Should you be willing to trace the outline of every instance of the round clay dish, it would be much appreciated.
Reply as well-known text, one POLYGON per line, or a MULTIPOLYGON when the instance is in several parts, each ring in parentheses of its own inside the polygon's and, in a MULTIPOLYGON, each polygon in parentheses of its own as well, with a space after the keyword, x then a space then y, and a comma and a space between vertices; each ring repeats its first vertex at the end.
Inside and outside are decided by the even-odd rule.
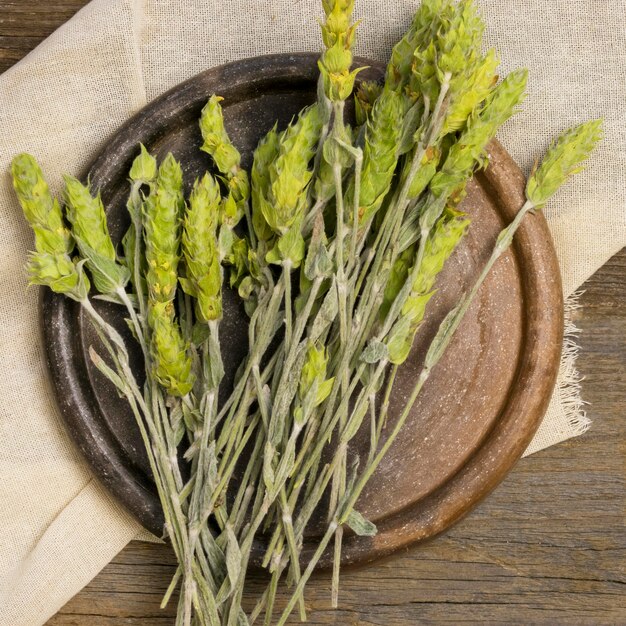
MULTIPOLYGON (((546 410, 558 370, 563 326, 560 275, 549 231, 541 213, 527 216, 510 250, 497 262, 458 331, 448 351, 431 376, 406 425, 359 500, 358 509, 379 528, 376 537, 360 537, 346 533, 343 555, 345 564, 366 561, 441 532, 469 511, 504 478, 527 447, 546 410)), ((201 139, 197 124, 200 111, 211 94, 222 95, 226 126, 247 167, 258 140, 276 121, 283 128, 295 113, 315 99, 317 72, 315 54, 293 54, 257 57, 214 68, 184 82, 148 105, 111 137, 87 173, 94 188, 102 192, 114 241, 119 241, 129 223, 124 204, 128 193, 127 172, 141 142, 160 159, 170 151, 183 163, 186 188, 210 166, 210 158, 199 150, 201 139)), ((164 522, 135 421, 124 402, 90 362, 87 348, 100 343, 76 303, 45 290, 42 300, 43 327, 49 366, 61 412, 73 438, 96 475, 147 529, 160 536, 164 522)), ((445 267, 409 360, 400 370, 390 408, 389 429, 413 385, 429 341, 443 317, 475 279, 490 254, 498 231, 511 220, 524 201, 524 178, 515 163, 496 140, 489 147, 489 167, 474 177, 462 206, 472 221, 469 233, 445 267)), ((231 385, 237 365, 245 355, 247 320, 234 294, 227 292, 221 335, 228 373, 224 389, 231 385)), ((117 306, 99 302, 98 310, 132 340, 117 306)), ((302 558, 307 560, 321 526, 319 518, 305 544, 302 558)), ((351 454, 367 455, 367 439, 359 434, 352 443, 351 454)), ((360 78, 381 78, 382 65, 361 59, 369 68, 360 78)), ((136 350, 133 365, 141 372, 141 359, 136 350)), ((258 557, 264 538, 260 538, 255 550, 258 557)))

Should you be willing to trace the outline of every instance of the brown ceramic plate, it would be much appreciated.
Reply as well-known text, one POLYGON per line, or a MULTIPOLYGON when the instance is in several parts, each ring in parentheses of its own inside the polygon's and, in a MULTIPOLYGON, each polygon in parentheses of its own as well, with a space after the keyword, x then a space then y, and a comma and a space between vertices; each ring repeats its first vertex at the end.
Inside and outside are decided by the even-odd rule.
MULTIPOLYGON (((558 367, 562 335, 562 302, 560 276, 550 235, 542 215, 530 215, 518 232, 513 248, 497 263, 466 318, 445 358, 437 367, 405 427, 361 497, 358 508, 379 527, 377 537, 345 537, 344 562, 367 561, 443 531, 472 508, 501 481, 521 455, 534 434, 548 404, 558 367)), ((315 54, 261 56, 212 69, 178 86, 142 110, 110 139, 88 172, 93 187, 100 190, 106 204, 112 235, 118 242, 127 226, 125 203, 128 170, 140 142, 161 158, 169 151, 183 161, 186 186, 210 164, 207 156, 199 151, 200 139, 197 123, 200 110, 212 93, 223 95, 226 124, 247 165, 258 140, 277 120, 284 127, 294 113, 315 99, 316 59, 315 54)), ((135 423, 124 402, 92 366, 86 353, 90 344, 99 344, 76 303, 45 291, 42 308, 49 366, 61 411, 69 430, 94 472, 147 529, 161 536, 163 518, 135 423)), ((389 416, 392 423, 419 369, 424 350, 441 319, 477 275, 489 255, 498 231, 511 220, 523 201, 524 177, 499 142, 491 143, 489 167, 471 182, 463 207, 473 220, 471 230, 440 276, 437 293, 429 305, 428 318, 417 339, 412 355, 400 372, 389 416)), ((227 294, 222 336, 231 379, 238 363, 245 354, 246 319, 232 294, 227 294)), ((122 316, 114 305, 98 304, 102 313, 124 331, 122 316)), ((367 79, 382 77, 382 66, 368 61, 367 79)), ((357 454, 366 442, 357 437, 352 450, 357 454)), ((316 543, 314 530, 304 552, 316 543)))

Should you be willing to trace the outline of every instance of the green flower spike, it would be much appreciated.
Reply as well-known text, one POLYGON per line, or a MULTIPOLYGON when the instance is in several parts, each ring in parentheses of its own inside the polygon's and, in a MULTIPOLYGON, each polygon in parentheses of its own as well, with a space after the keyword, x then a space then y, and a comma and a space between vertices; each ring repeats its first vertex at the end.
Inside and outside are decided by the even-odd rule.
MULTIPOLYGON (((389 352, 389 360, 395 364, 401 364, 408 356, 416 333, 424 317, 427 304, 434 293, 433 288, 437 277, 443 268, 445 263, 462 239, 469 224, 469 220, 458 218, 454 212, 452 216, 444 215, 437 223, 433 232, 427 241, 421 266, 413 283, 411 292, 403 307, 399 318, 390 332, 386 341, 389 352)), ((405 273, 390 284, 385 294, 384 311, 398 294, 393 292, 399 289, 410 272, 404 258, 405 268, 395 268, 400 274, 405 273)))
POLYGON ((279 135, 275 126, 261 139, 254 153, 251 173, 252 189, 252 222, 257 238, 261 241, 269 241, 273 236, 273 232, 265 217, 272 210, 269 202, 271 182, 269 172, 270 167, 278 157, 279 151, 279 135))
POLYGON ((421 5, 414 19, 415 36, 402 46, 400 60, 394 62, 394 56, 392 55, 391 63, 397 65, 398 69, 392 68, 387 75, 390 80, 394 74, 399 74, 400 87, 402 85, 413 102, 421 98, 427 98, 432 109, 439 93, 441 75, 438 70, 438 62, 442 52, 443 40, 447 35, 452 27, 452 22, 456 9, 450 0, 445 0, 441 2, 434 2, 421 5), (406 76, 407 61, 403 57, 408 54, 410 43, 415 43, 409 77, 406 76), (431 20, 427 19, 431 9, 430 4, 436 11, 431 20))
POLYGON ((439 96, 441 87, 446 81, 448 85, 448 100, 453 101, 457 96, 466 92, 470 78, 476 71, 476 65, 481 62, 481 49, 484 26, 471 0, 464 0, 456 5, 448 1, 441 3, 436 17, 429 23, 424 21, 420 41, 415 49, 411 75, 409 82, 409 92, 414 98, 420 94, 433 106, 439 96))
POLYGON ((540 165, 535 167, 529 178, 526 189, 527 198, 535 208, 542 208, 549 199, 570 176, 582 170, 582 164, 589 156, 595 146, 602 137, 602 120, 596 120, 582 124, 567 131, 554 142, 546 154, 540 165))
POLYGON ((360 126, 366 123, 370 117, 373 106, 377 99, 381 95, 382 87, 377 81, 362 81, 358 86, 354 96, 356 120, 357 125, 360 126))
POLYGON ((69 229, 65 226, 61 209, 57 200, 53 198, 39 166, 34 158, 27 154, 20 154, 13 159, 11 167, 14 188, 18 197, 26 218, 35 231, 37 248, 38 252, 47 252, 52 254, 71 253, 74 247, 74 243, 69 229))
POLYGON ((196 299, 196 308, 199 319, 204 322, 220 319, 222 314, 222 305, 221 294, 222 280, 218 249, 217 230, 221 200, 219 185, 208 172, 200 181, 196 180, 189 199, 189 207, 185 216, 182 243, 183 252, 187 274, 186 278, 179 278, 184 291, 196 299))
POLYGON ((324 87, 324 91, 329 100, 334 101, 346 100, 353 91, 356 75, 364 68, 360 68, 350 71, 353 60, 352 48, 354 44, 356 24, 351 24, 351 18, 354 6, 354 0, 323 0, 323 6, 327 21, 321 25, 322 36, 326 49, 318 63, 324 87))
POLYGON ((142 185, 143 184, 150 184, 155 181, 158 173, 158 167, 156 159, 150 154, 143 144, 140 145, 140 154, 134 159, 129 173, 129 177, 132 182, 142 185))
POLYGON ((278 263, 289 260, 294 268, 298 267, 304 256, 304 242, 300 231, 300 227, 307 201, 306 190, 312 177, 312 172, 309 166, 315 154, 320 135, 322 123, 318 105, 316 104, 303 110, 295 121, 278 136, 278 155, 271 165, 269 171, 269 185, 267 202, 262 204, 263 215, 267 223, 279 237, 277 244, 266 256, 269 263, 278 263))
POLYGON ((153 363, 154 374, 160 385, 172 396, 183 397, 191 391, 194 381, 194 376, 191 371, 192 361, 187 352, 189 347, 183 339, 178 323, 174 319, 174 312, 173 303, 156 302, 151 304, 150 313, 151 339, 150 350, 153 363))
POLYGON ((28 258, 27 269, 29 276, 29 284, 34 285, 41 285, 49 287, 52 291, 66 295, 79 302, 87 299, 90 287, 90 283, 83 269, 84 262, 75 263, 65 255, 56 255, 45 253, 30 253, 28 258))
POLYGON ((182 189, 182 170, 172 155, 168 154, 158 171, 155 191, 144 205, 144 224, 145 252, 148 269, 146 276, 148 291, 148 320, 151 331, 150 344, 155 377, 168 393, 175 396, 183 396, 191 390, 194 380, 191 371, 191 361, 178 324, 175 318, 174 301, 178 279, 177 271, 180 258, 181 219, 185 204, 182 189))
POLYGON ((146 254, 148 266, 147 279, 150 299, 154 302, 167 302, 174 300, 177 283, 177 269, 180 257, 181 220, 184 208, 184 199, 182 189, 182 169, 170 153, 169 153, 159 168, 155 193, 150 196, 144 206, 144 219, 146 254))
POLYGON ((62 212, 57 200, 53 198, 39 166, 34 158, 27 154, 20 154, 13 159, 11 166, 13 185, 25 216, 35 233, 35 252, 30 254, 27 265, 30 284, 34 284, 47 286, 57 293, 61 293, 79 301, 86 300, 90 285, 83 269, 83 263, 74 263, 69 257, 75 245, 70 232, 64 223, 62 212))
POLYGON ((312 342, 308 347, 304 364, 301 371, 298 392, 299 405, 294 409, 294 421, 297 426, 302 427, 310 417, 314 408, 320 405, 330 395, 334 382, 334 377, 326 379, 328 356, 325 348, 316 348, 312 342))
MULTIPOLYGON (((359 223, 366 223, 375 213, 381 205, 390 188, 398 160, 402 125, 402 95, 396 91, 385 88, 373 106, 370 118, 366 124, 359 202, 359 223)), ((351 205, 351 198, 354 193, 354 186, 348 189, 348 204, 351 205)))
POLYGON ((225 175, 235 175, 240 166, 241 157, 239 152, 232 143, 225 129, 222 108, 220 104, 223 98, 213 94, 201 112, 200 127, 204 142, 201 149, 212 157, 220 172, 225 175))
POLYGON ((204 142, 201 149, 212 157, 229 191, 228 202, 223 213, 223 220, 231 228, 237 224, 244 214, 246 205, 250 196, 250 186, 247 172, 241 166, 241 155, 230 139, 224 125, 223 111, 220 102, 224 99, 219 96, 213 95, 202 110, 200 122, 200 128, 204 142))
POLYGON ((489 95, 496 83, 498 78, 496 72, 499 63, 495 51, 491 50, 478 62, 466 72, 463 87, 456 92, 450 103, 441 133, 442 135, 459 130, 464 126, 468 118, 489 95))
POLYGON ((86 260, 86 265, 91 273, 95 287, 101 294, 112 294, 125 287, 130 277, 129 269, 117 262, 115 248, 109 234, 104 207, 99 194, 94 198, 87 185, 83 185, 79 180, 71 176, 65 176, 65 189, 66 211, 68 219, 72 225, 72 234, 82 255, 86 260))
POLYGON ((468 121, 467 128, 463 131, 458 140, 450 149, 446 159, 441 169, 434 177, 430 185, 431 193, 438 197, 448 196, 461 186, 466 183, 476 165, 485 164, 484 151, 488 143, 495 135, 500 126, 510 118, 524 97, 527 79, 527 70, 517 70, 508 75, 492 92, 481 111, 472 115, 468 121))
POLYGON ((124 261, 131 274, 131 282, 137 294, 138 290, 143 295, 146 291, 144 274, 145 270, 143 251, 143 241, 140 241, 140 246, 137 250, 137 232, 143 231, 142 218, 143 206, 146 198, 142 192, 142 187, 146 186, 148 190, 148 197, 154 190, 158 168, 156 159, 148 152, 145 146, 141 145, 140 153, 133 161, 129 174, 131 186, 129 197, 126 205, 131 219, 131 224, 122 239, 122 245, 125 257, 124 261), (136 261, 141 266, 140 271, 136 276, 135 265, 136 261), (139 289, 135 282, 136 277, 142 283, 139 289))
POLYGON ((270 184, 268 199, 269 203, 264 206, 264 216, 267 222, 277 234, 285 234, 302 214, 306 203, 305 191, 312 175, 309 165, 314 156, 321 129, 321 119, 318 105, 312 105, 301 112, 295 122, 291 124, 278 137, 278 155, 271 165, 269 170, 270 184))
POLYGON ((385 83, 388 87, 400 91, 404 91, 409 83, 415 53, 418 48, 431 40, 433 30, 439 22, 438 16, 442 14, 444 5, 450 5, 449 0, 423 0, 420 5, 415 15, 411 26, 402 38, 394 47, 386 70, 385 83))

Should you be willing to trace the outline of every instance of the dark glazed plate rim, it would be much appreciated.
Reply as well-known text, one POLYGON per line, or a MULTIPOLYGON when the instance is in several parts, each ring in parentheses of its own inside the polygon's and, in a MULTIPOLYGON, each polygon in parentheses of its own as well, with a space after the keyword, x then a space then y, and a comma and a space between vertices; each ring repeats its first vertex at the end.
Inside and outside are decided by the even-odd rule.
MULTIPOLYGON (((343 562, 348 563, 365 562, 440 533, 462 517, 501 482, 526 449, 537 429, 548 405, 559 367, 563 328, 561 283, 557 260, 548 227, 542 215, 536 214, 526 219, 516 235, 515 252, 525 270, 522 277, 524 295, 525 319, 523 352, 520 356, 517 382, 498 421, 471 458, 450 480, 425 498, 384 521, 376 538, 347 536, 344 541, 343 562), (486 463, 495 454, 496 462, 486 463)), ((97 477, 138 520, 143 526, 157 536, 162 536, 162 515, 158 499, 152 487, 136 468, 121 457, 119 444, 107 428, 89 387, 89 377, 80 375, 76 359, 80 358, 79 335, 68 321, 75 318, 78 304, 46 290, 42 292, 40 311, 49 370, 60 412, 71 436, 97 477)), ((128 168, 136 152, 138 134, 148 142, 156 140, 166 127, 188 108, 200 105, 213 92, 225 93, 231 101, 271 83, 275 91, 314 81, 317 75, 316 53, 268 55, 241 60, 208 70, 178 85, 145 107, 118 130, 86 172, 105 186, 123 161, 128 168), (107 162, 110 153, 118 156, 114 167, 107 162)), ((492 166, 480 174, 483 183, 498 201, 505 219, 512 219, 517 208, 523 203, 524 176, 503 147, 495 140, 490 146, 492 166)), ((371 68, 361 75, 366 78, 379 78, 384 68, 380 63, 358 59, 371 68)), ((302 555, 306 561, 311 547, 306 545, 302 555)))

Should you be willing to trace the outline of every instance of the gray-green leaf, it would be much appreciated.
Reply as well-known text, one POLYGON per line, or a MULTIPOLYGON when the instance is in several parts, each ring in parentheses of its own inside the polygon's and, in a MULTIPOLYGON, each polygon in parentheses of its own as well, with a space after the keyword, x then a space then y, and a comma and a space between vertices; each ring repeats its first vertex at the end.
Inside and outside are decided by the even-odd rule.
POLYGON ((377 528, 373 523, 366 519, 356 510, 352 510, 348 516, 346 523, 358 536, 375 536, 377 533, 377 528))
POLYGON ((225 529, 227 534, 228 541, 226 551, 226 563, 228 576, 232 586, 236 587, 241 571, 241 561, 242 559, 239 544, 230 524, 227 524, 225 529))

